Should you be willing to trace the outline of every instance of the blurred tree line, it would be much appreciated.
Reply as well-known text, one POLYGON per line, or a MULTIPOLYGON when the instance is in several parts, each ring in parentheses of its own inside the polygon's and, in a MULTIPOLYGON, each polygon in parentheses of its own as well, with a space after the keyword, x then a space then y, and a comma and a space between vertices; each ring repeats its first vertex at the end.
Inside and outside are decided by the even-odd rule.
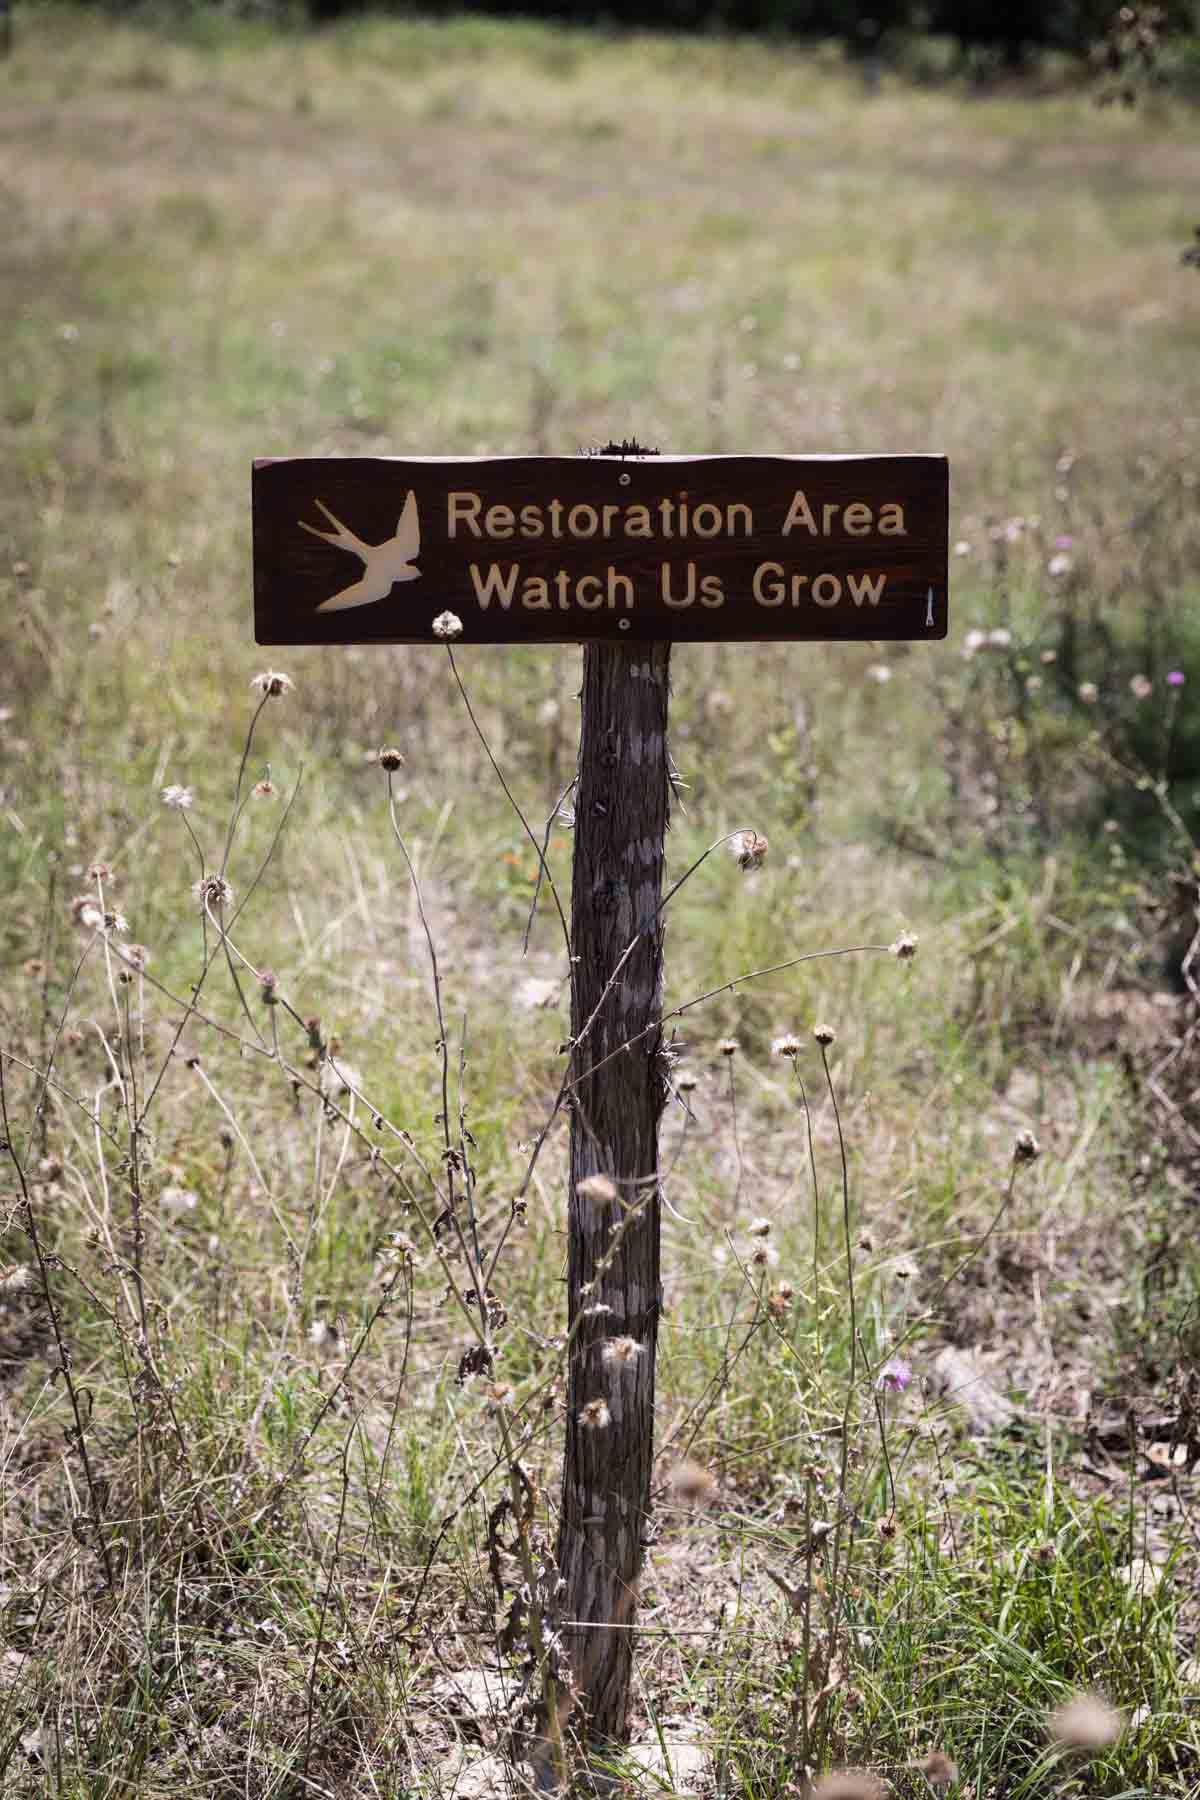
MULTIPOLYGON (((918 37, 941 38, 988 61, 1017 66, 1031 54, 1050 49, 1093 58, 1118 36, 1200 39, 1200 0, 1161 0, 1161 4, 1119 7, 1111 0, 416 0, 275 0, 223 0, 228 11, 293 18, 298 11, 318 23, 368 11, 440 15, 468 11, 523 18, 543 18, 568 23, 692 30, 736 30, 841 41, 850 53, 866 60, 887 52, 889 44, 918 37)), ((113 11, 135 11, 143 0, 95 0, 113 11)), ((206 0, 174 0, 175 10, 200 10, 206 0)))

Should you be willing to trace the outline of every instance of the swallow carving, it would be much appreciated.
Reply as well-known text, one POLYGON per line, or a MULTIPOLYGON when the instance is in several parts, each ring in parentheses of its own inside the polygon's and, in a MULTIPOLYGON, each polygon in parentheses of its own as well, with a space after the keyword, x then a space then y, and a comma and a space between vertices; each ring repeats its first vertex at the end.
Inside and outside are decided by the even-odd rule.
POLYGON ((318 498, 315 505, 335 529, 328 532, 299 519, 298 524, 309 533, 358 557, 365 566, 360 580, 334 594, 316 607, 316 612, 332 612, 371 604, 386 598, 395 584, 418 578, 421 573, 414 560, 420 553, 419 522, 414 492, 409 490, 394 536, 377 545, 367 544, 341 523, 318 498))

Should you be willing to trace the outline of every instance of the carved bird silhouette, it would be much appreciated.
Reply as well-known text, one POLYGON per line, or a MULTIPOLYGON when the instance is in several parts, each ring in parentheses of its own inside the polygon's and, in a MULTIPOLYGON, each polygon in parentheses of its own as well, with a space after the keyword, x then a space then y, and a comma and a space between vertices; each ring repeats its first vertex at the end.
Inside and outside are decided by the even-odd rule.
POLYGON ((301 528, 338 548, 355 554, 365 566, 362 578, 316 606, 316 612, 331 612, 367 605, 386 598, 395 584, 418 578, 421 573, 413 561, 420 553, 419 522, 414 492, 409 490, 394 536, 377 545, 367 544, 340 522, 319 498, 314 503, 336 530, 325 531, 302 520, 297 521, 301 528))

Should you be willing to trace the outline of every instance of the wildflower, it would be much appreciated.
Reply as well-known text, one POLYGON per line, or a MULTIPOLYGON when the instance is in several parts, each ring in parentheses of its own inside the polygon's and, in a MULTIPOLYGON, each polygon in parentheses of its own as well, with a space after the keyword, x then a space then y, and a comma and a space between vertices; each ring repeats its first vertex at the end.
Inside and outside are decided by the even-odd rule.
POLYGON ((576 1194, 578 1198, 594 1205, 607 1204, 615 1204, 618 1200, 617 1188, 610 1178, 602 1174, 592 1174, 576 1184, 576 1194))
POLYGON ((511 1406, 514 1392, 512 1384, 505 1382, 497 1382, 489 1385, 485 1394, 485 1407, 488 1413, 493 1415, 511 1406))
POLYGON ((759 1217, 751 1221, 747 1229, 749 1235, 758 1238, 766 1238, 770 1233, 772 1229, 771 1221, 764 1217, 759 1217))
POLYGON ((124 951, 124 958, 129 967, 138 972, 144 972, 151 958, 151 953, 145 945, 139 944, 129 944, 124 951))
POLYGON ((1064 552, 1059 552, 1050 558, 1047 567, 1047 571, 1050 576, 1056 578, 1064 576, 1070 573, 1074 566, 1072 558, 1064 552))
POLYGON ((1051 1735, 1064 1747, 1095 1753, 1113 1743, 1121 1734, 1124 1722, 1121 1714, 1095 1695, 1078 1694, 1051 1714, 1049 1725, 1051 1735))
POLYGON ((1055 541, 1055 547, 1059 550, 1067 550, 1073 547, 1074 539, 1072 535, 1068 533, 1057 534, 1055 541))
POLYGON ((1138 673, 1132 677, 1129 684, 1130 690, 1135 698, 1139 700, 1148 698, 1153 690, 1153 682, 1143 674, 1138 673))
POLYGON ((189 809, 193 804, 193 793, 188 787, 178 784, 171 784, 161 790, 161 797, 164 804, 170 808, 180 810, 189 809))
POLYGON ((451 611, 445 610, 432 621, 432 629, 434 636, 441 640, 454 640, 462 635, 463 627, 461 619, 451 611))
POLYGON ((739 1049, 739 1042, 736 1038, 728 1037, 719 1040, 716 1047, 720 1055, 727 1058, 733 1057, 739 1049))
POLYGON ((823 1022, 818 1022, 813 1028, 812 1034, 815 1041, 823 1048, 830 1046, 835 1042, 836 1034, 831 1026, 823 1022))
POLYGON ((277 993, 278 979, 274 971, 267 969, 259 972, 258 978, 264 1002, 269 1005, 276 1005, 278 997, 277 993))
POLYGON ((404 757, 398 748, 392 747, 385 747, 378 750, 377 759, 380 765, 385 771, 393 772, 399 769, 404 764, 404 757))
POLYGON ((982 630, 975 628, 968 631, 964 638, 962 652, 965 658, 970 658, 987 643, 987 634, 982 630))
POLYGON ((1088 705, 1094 704, 1099 696, 1099 691, 1095 683, 1086 680, 1078 686, 1077 693, 1078 697, 1081 702, 1088 705))
POLYGON ((623 1336, 606 1340, 602 1347, 601 1354, 604 1364, 625 1368, 632 1366, 643 1353, 644 1346, 631 1337, 623 1336))
POLYGON ((278 791, 268 775, 256 783, 252 791, 254 796, 262 798, 273 797, 278 791))
POLYGON ((752 1246, 748 1259, 752 1267, 764 1268, 778 1261, 778 1252, 768 1243, 764 1240, 758 1238, 752 1246))
POLYGON ((879 1518, 875 1525, 876 1533, 882 1541, 889 1542, 895 1538, 897 1529, 894 1518, 889 1516, 879 1518))
POLYGON ((232 906, 234 894, 231 884, 221 875, 215 874, 204 877, 193 885, 192 892, 203 911, 207 912, 228 906, 232 906))
POLYGON ((675 1087, 680 1091, 685 1092, 693 1091, 698 1085, 698 1078, 691 1070, 685 1070, 679 1072, 674 1078, 675 1087))
POLYGON ((127 933, 129 928, 127 918, 118 911, 109 910, 103 914, 103 926, 108 931, 112 931, 122 934, 127 933))
POLYGON ((90 865, 88 871, 89 878, 102 882, 111 879, 112 875, 111 867, 106 863, 98 861, 90 865))
POLYGON ((793 1285, 782 1281, 777 1288, 768 1297, 768 1307, 774 1317, 781 1318, 786 1312, 795 1292, 793 1285))
POLYGON ((885 1363, 880 1370, 876 1383, 878 1389, 902 1393, 909 1385, 912 1379, 912 1367, 903 1357, 894 1356, 885 1363))
POLYGON ((249 685, 265 697, 279 697, 290 691, 293 686, 291 678, 287 675, 278 671, 266 670, 255 675, 249 685))
POLYGON ((1175 669, 1168 672, 1165 678, 1166 682, 1169 687, 1176 688, 1182 687, 1185 683, 1185 672, 1175 669))
POLYGON ((761 867, 769 847, 768 839, 751 829, 734 835, 730 841, 730 847, 739 867, 744 871, 755 870, 761 867))
POLYGON ((690 1459, 685 1459, 673 1466, 668 1475, 668 1485, 675 1498, 687 1504, 694 1504, 706 1500, 712 1493, 715 1487, 715 1479, 707 1469, 690 1459))
POLYGON ((892 677, 893 671, 890 665, 882 663, 877 663, 869 667, 867 671, 869 678, 881 685, 886 684, 892 677))
POLYGON ((772 1053, 781 1056, 794 1059, 799 1055, 802 1047, 799 1038, 793 1034, 786 1034, 772 1041, 772 1053))
POLYGON ((611 1422, 611 1414, 606 1401, 601 1396, 586 1402, 578 1416, 578 1424, 588 1430, 605 1429, 611 1422))
POLYGON ((928 1782, 935 1788, 947 1787, 958 1780, 959 1774, 957 1766, 951 1757, 943 1751, 935 1749, 930 1751, 926 1756, 910 1765, 916 1771, 925 1775, 928 1782))
POLYGON ((34 1285, 34 1272, 28 1265, 18 1264, 0 1266, 0 1292, 10 1294, 26 1290, 34 1285))
POLYGON ((1032 1162, 1040 1155, 1040 1144, 1032 1132, 1028 1130, 1022 1130, 1018 1135, 1014 1144, 1013 1157, 1014 1161, 1020 1163, 1032 1162))
POLYGON ((889 953, 900 960, 911 960, 916 954, 919 942, 917 935, 908 931, 903 931, 889 947, 889 953))

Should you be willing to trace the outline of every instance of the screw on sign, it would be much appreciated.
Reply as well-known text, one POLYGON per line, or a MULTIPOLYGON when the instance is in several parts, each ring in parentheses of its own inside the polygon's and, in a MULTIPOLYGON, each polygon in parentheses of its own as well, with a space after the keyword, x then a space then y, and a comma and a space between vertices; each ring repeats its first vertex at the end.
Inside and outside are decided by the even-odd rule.
POLYGON ((941 455, 664 457, 626 442, 580 458, 261 459, 253 469, 255 624, 259 644, 380 643, 584 643, 571 905, 571 1123, 568 1274, 570 1337, 567 1425, 557 1562, 565 1587, 561 1611, 567 1681, 553 1687, 550 1739, 568 1731, 596 1744, 626 1736, 637 1589, 649 1519, 657 1327, 660 1307, 658 1127, 666 1092, 661 1024, 663 855, 670 795, 667 749, 669 659, 672 642, 934 640, 947 636, 948 465, 941 455), (604 1352, 613 1341, 637 1346, 620 1359, 604 1352))

